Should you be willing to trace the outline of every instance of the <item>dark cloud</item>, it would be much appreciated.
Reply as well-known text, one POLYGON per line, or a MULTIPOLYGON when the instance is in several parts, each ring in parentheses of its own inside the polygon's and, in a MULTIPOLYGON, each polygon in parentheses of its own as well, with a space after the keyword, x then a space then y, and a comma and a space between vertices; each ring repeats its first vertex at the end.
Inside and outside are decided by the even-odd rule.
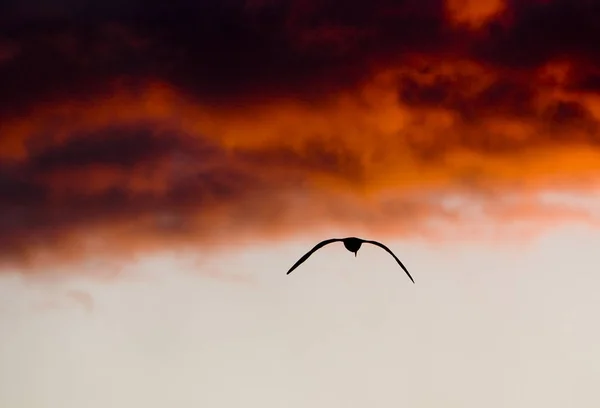
POLYGON ((600 94, 600 66, 598 65, 594 67, 582 66, 573 68, 567 85, 565 88, 570 91, 596 94, 600 94))
POLYGON ((402 75, 398 80, 398 99, 401 104, 416 112, 413 116, 413 127, 401 134, 415 156, 426 162, 438 162, 447 154, 459 148, 492 156, 516 153, 555 141, 557 137, 563 137, 563 143, 570 143, 569 134, 564 127, 586 131, 583 141, 596 144, 597 121, 585 106, 577 102, 556 100, 545 101, 546 95, 533 77, 507 77, 499 75, 495 72, 461 70, 460 67, 443 73, 429 72, 425 76, 418 72, 402 75), (423 134, 431 109, 438 109, 452 114, 461 130, 423 134), (486 125, 490 121, 530 124, 538 131, 519 135, 509 135, 506 131, 486 125))
POLYGON ((596 64, 600 63, 595 47, 600 37, 600 27, 597 23, 600 13, 600 3, 592 0, 553 0, 549 1, 533 0, 522 1, 518 0, 508 0, 508 9, 504 23, 494 22, 488 26, 488 34, 473 47, 475 58, 512 68, 535 68, 554 60, 568 60, 596 64))
POLYGON ((548 107, 547 107, 544 113, 544 118, 549 120, 554 124, 571 126, 581 124, 594 124, 595 122, 594 118, 586 107, 579 103, 574 101, 560 101, 554 102, 548 107))
POLYGON ((338 175, 340 179, 344 179, 357 183, 362 182, 364 174, 360 158, 352 151, 339 142, 325 142, 319 137, 309 138, 301 147, 291 148, 283 146, 262 148, 256 151, 250 151, 242 153, 244 160, 257 167, 265 166, 274 171, 279 170, 288 173, 298 170, 303 173, 308 170, 314 173, 338 175))
MULTIPOLYGON (((217 209, 235 206, 240 211, 258 201, 268 210, 265 198, 298 186, 311 174, 323 174, 340 180, 361 173, 359 161, 316 141, 297 151, 290 147, 270 150, 227 149, 213 141, 171 130, 158 131, 149 126, 140 125, 134 128, 113 126, 90 133, 74 133, 64 141, 49 140, 30 146, 29 158, 0 167, 0 257, 24 257, 32 248, 51 247, 73 231, 107 225, 117 225, 139 219, 141 224, 150 218, 156 220, 144 227, 152 234, 187 233, 198 215, 209 218, 217 209)), ((208 232, 216 226, 206 224, 203 228, 208 232)))
POLYGON ((484 117, 495 116, 530 117, 534 112, 532 104, 536 94, 532 84, 521 83, 517 80, 506 78, 498 78, 485 85, 480 89, 473 90, 472 84, 478 79, 471 75, 451 74, 453 75, 435 75, 432 81, 421 82, 409 76, 401 78, 399 82, 399 101, 411 107, 430 107, 447 109, 456 112, 466 121, 477 121, 484 117))
POLYGON ((502 66, 536 68, 553 59, 573 58, 583 63, 598 64, 596 45, 600 37, 597 21, 600 11, 598 2, 578 0, 510 2, 507 12, 484 27, 488 34, 469 32, 451 25, 443 0, 309 1, 280 1, 254 2, 238 0, 172 1, 77 2, 65 1, 51 3, 25 0, 2 2, 0 38, 19 47, 19 51, 0 61, 0 101, 4 111, 26 106, 44 99, 78 95, 88 97, 108 91, 106 86, 117 83, 134 86, 146 80, 159 78, 195 97, 213 103, 249 102, 275 96, 321 99, 337 91, 355 86, 382 67, 404 63, 412 56, 418 55, 463 57, 502 66))
POLYGON ((0 65, 0 86, 3 90, 3 103, 14 108, 45 98, 79 95, 88 96, 106 91, 106 86, 117 80, 137 82, 146 78, 159 78, 198 98, 216 103, 230 102, 231 98, 253 100, 275 95, 313 98, 322 97, 329 92, 352 86, 369 76, 375 64, 399 57, 402 53, 444 48, 445 42, 442 1, 366 2, 352 1, 298 2, 288 1, 266 2, 263 6, 251 7, 245 1, 210 1, 139 2, 109 3, 102 7, 96 2, 80 2, 76 6, 59 3, 44 13, 34 2, 8 3, 0 11, 5 17, 0 37, 19 43, 20 54, 0 65))
POLYGON ((164 134, 160 135, 138 127, 116 127, 85 135, 73 134, 65 142, 44 147, 39 147, 32 145, 41 139, 31 140, 29 165, 34 172, 49 172, 57 170, 75 170, 79 167, 102 165, 121 167, 131 167, 149 160, 153 160, 165 155, 178 148, 182 149, 181 143, 175 135, 164 134))

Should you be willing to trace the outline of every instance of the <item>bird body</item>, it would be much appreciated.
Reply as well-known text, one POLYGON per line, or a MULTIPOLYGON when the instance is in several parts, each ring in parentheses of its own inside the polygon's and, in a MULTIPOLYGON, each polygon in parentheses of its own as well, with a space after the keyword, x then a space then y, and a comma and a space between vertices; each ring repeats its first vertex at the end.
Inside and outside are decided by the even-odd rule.
POLYGON ((342 240, 343 243, 345 247, 348 251, 352 252, 356 255, 361 246, 364 241, 358 238, 353 237, 349 237, 342 240))
POLYGON ((414 284, 414 280, 406 268, 390 249, 384 245, 376 241, 365 240, 355 237, 348 237, 346 238, 334 238, 322 241, 314 247, 294 264, 286 274, 289 274, 319 249, 328 244, 341 241, 347 250, 354 253, 356 256, 363 243, 369 243, 380 247, 392 255, 414 284))

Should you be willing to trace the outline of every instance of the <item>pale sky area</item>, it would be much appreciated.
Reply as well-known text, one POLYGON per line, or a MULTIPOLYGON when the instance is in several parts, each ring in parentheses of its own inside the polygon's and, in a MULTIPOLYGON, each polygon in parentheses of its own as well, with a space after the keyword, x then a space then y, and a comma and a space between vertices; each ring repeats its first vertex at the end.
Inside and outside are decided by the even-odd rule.
POLYGON ((363 246, 356 258, 339 243, 323 248, 289 276, 284 272, 316 242, 307 240, 283 242, 263 247, 249 245, 218 256, 182 254, 148 256, 121 269, 116 276, 102 279, 72 278, 31 281, 15 275, 2 275, 0 284, 0 406, 9 408, 192 407, 464 407, 598 407, 600 400, 596 387, 600 379, 600 330, 595 322, 600 305, 598 272, 600 231, 573 224, 553 229, 532 242, 478 242, 476 237, 427 244, 423 241, 397 240, 385 241, 412 272, 417 284, 413 285, 391 257, 375 246, 363 246))

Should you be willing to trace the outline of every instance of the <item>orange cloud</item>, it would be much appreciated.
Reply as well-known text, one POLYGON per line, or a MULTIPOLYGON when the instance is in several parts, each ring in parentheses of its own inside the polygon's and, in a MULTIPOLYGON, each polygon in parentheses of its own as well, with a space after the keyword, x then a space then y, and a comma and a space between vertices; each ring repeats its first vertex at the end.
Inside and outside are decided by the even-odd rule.
POLYGON ((480 28, 491 19, 495 17, 505 9, 506 5, 504 0, 446 0, 446 6, 453 20, 459 24, 466 24, 474 28, 480 28))
MULTIPOLYGON (((542 188, 562 179, 568 180, 592 174, 600 163, 594 132, 576 127, 577 120, 594 121, 594 115, 570 114, 575 122, 549 129, 541 116, 514 115, 510 112, 486 113, 487 106, 478 105, 487 117, 462 119, 454 106, 406 106, 391 83, 399 83, 395 74, 318 107, 290 102, 220 112, 198 105, 163 87, 157 94, 151 87, 139 100, 124 93, 90 105, 72 103, 72 107, 44 108, 25 120, 40 127, 18 135, 24 154, 13 156, 3 173, 5 191, 12 190, 4 201, 3 256, 35 265, 50 258, 73 259, 93 253, 149 250, 169 245, 182 246, 208 240, 218 243, 235 235, 241 240, 259 234, 266 237, 289 232, 299 224, 306 228, 337 225, 352 228, 415 234, 436 234, 431 222, 450 224, 467 221, 469 216, 446 208, 434 192, 485 191, 486 185, 509 190, 542 188), (65 124, 44 142, 36 136, 52 122, 65 124), (480 135, 497 133, 496 139, 480 135), (570 139, 565 132, 580 136, 570 139)), ((496 218, 519 216, 519 211, 506 214, 498 210, 489 214, 496 218)), ((519 210, 522 216, 532 216, 532 204, 519 210)), ((16 119, 6 128, 23 129, 23 125, 16 119)))
POLYGON ((559 218, 595 222, 589 211, 548 204, 530 197, 543 189, 580 183, 590 189, 600 164, 600 95, 596 86, 599 62, 589 39, 595 28, 585 24, 586 16, 600 11, 559 1, 521 4, 510 2, 403 2, 347 2, 343 8, 335 2, 250 2, 241 10, 234 5, 206 2, 204 14, 184 13, 191 4, 178 0, 170 18, 159 21, 151 4, 137 24, 125 17, 129 11, 115 6, 115 22, 90 22, 91 36, 81 36, 77 24, 64 29, 45 20, 48 28, 13 31, 14 54, 0 61, 1 117, 0 136, 0 263, 30 267, 100 254, 125 255, 172 246, 215 245, 226 240, 284 236, 301 227, 307 231, 330 228, 436 238, 450 226, 478 225, 480 217, 497 220, 534 219, 545 225, 559 218), (529 24, 537 20, 581 29, 562 39, 529 24), (213 41, 217 21, 234 30, 213 41), (501 200, 506 192, 519 193, 516 203, 501 200), (48 64, 45 78, 39 75, 43 60, 48 64))

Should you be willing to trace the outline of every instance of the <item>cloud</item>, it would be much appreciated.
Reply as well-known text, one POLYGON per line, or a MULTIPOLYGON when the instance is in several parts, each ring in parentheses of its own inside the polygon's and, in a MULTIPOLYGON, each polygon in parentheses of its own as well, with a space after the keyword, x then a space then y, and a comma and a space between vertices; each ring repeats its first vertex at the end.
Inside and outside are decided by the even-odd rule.
POLYGON ((593 2, 555 1, 344 1, 248 1, 236 0, 153 2, 57 2, 45 7, 36 0, 0 4, 0 205, 0 263, 30 267, 102 253, 128 254, 176 245, 211 245, 233 239, 282 237, 301 226, 308 231, 330 227, 434 237, 442 227, 476 219, 471 207, 448 209, 444 199, 468 192, 471 201, 485 203, 487 218, 502 219, 519 215, 546 223, 551 217, 588 218, 567 208, 553 208, 526 197, 533 191, 587 180, 583 189, 590 189, 600 161, 598 121, 600 116, 598 29, 593 23, 600 12, 593 2), (497 203, 504 194, 519 191, 523 205, 497 203))
POLYGON ((65 295, 68 298, 72 300, 78 304, 88 313, 92 313, 94 309, 94 300, 92 296, 88 293, 80 290, 75 290, 73 289, 68 291, 65 295))
POLYGON ((524 68, 534 70, 556 60, 573 61, 582 66, 598 64, 595 44, 599 34, 595 18, 600 12, 596 3, 566 0, 534 1, 445 2, 440 0, 392 2, 388 0, 364 1, 280 1, 254 2, 238 0, 197 2, 182 0, 171 2, 168 7, 158 2, 107 2, 101 7, 89 0, 74 4, 63 2, 44 7, 36 1, 27 0, 22 2, 5 2, 1 9, 4 29, 0 33, 6 44, 14 44, 20 51, 0 65, 3 100, 11 110, 52 97, 102 95, 107 85, 121 80, 134 85, 144 79, 158 78, 205 102, 228 104, 231 100, 252 101, 273 97, 320 99, 332 92, 354 87, 366 81, 378 70, 405 63, 415 57, 470 59, 500 69, 524 68), (465 20, 482 22, 477 30, 468 29, 455 22, 465 20))
POLYGON ((594 2, 584 1, 552 0, 553 1, 537 0, 525 1, 509 0, 504 24, 498 23, 490 25, 487 35, 474 48, 474 55, 482 60, 508 67, 535 68, 554 60, 570 60, 595 64, 599 63, 598 55, 593 50, 593 45, 600 36, 600 29, 594 21, 600 12, 600 5, 594 2))

